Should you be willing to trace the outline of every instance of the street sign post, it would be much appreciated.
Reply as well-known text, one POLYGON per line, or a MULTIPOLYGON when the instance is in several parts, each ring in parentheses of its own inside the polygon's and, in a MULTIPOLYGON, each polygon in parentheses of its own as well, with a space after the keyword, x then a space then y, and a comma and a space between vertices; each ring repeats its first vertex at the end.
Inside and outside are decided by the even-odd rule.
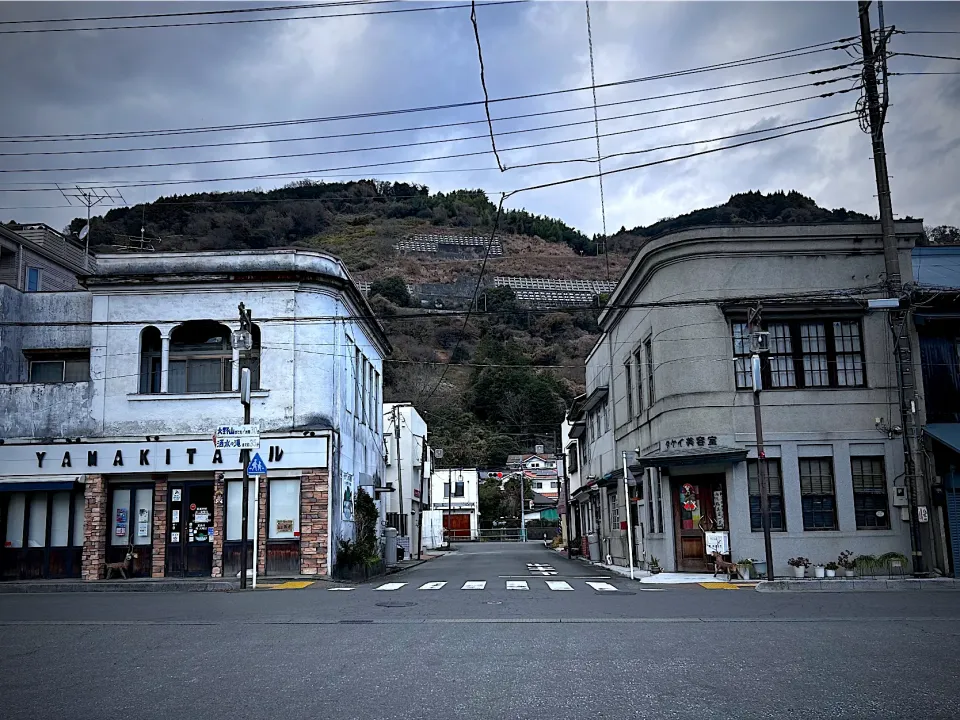
POLYGON ((267 473, 267 467, 257 452, 247 467, 247 475, 254 478, 255 482, 254 510, 253 517, 254 522, 253 553, 252 584, 255 590, 257 586, 257 568, 259 529, 258 517, 259 511, 259 496, 260 476, 266 477, 267 473))

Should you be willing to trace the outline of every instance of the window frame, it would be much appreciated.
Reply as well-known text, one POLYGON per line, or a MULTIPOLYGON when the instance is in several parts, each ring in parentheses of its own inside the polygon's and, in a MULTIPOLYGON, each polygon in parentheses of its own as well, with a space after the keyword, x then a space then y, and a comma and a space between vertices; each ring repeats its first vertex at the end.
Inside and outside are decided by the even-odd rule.
MULTIPOLYGON (((190 394, 233 392, 232 375, 233 351, 232 334, 227 326, 215 321, 200 320, 182 323, 173 329, 170 334, 167 371, 168 375, 168 394, 190 394), (224 342, 220 347, 206 349, 191 349, 178 352, 175 335, 179 332, 186 332, 192 323, 202 323, 220 327, 223 332, 219 335, 224 342), (190 375, 191 363, 195 365, 200 362, 219 360, 220 366, 219 376, 220 385, 218 390, 190 388, 190 375), (172 370, 174 363, 184 363, 183 380, 183 388, 172 388, 175 375, 172 370)), ((192 343, 182 343, 183 346, 189 347, 192 343)))
POLYGON ((634 416, 634 397, 632 371, 632 358, 628 358, 624 363, 625 391, 627 406, 627 417, 631 420, 634 416))
MULTIPOLYGON (((783 489, 781 458, 765 458, 764 462, 767 468, 768 486, 768 497, 770 508, 770 532, 788 532, 783 489), (770 480, 775 478, 779 488, 779 492, 773 492, 774 487, 770 480), (777 498, 777 509, 774 508, 773 498, 777 498), (774 523, 775 518, 779 518, 779 527, 774 523), (770 469, 775 468, 775 474, 771 474, 770 469)), ((762 521, 762 506, 760 500, 759 475, 759 459, 747 459, 747 478, 751 532, 763 532, 762 521), (751 484, 755 478, 758 492, 754 493, 751 484), (753 469, 754 476, 750 475, 753 469)))
MULTIPOLYGON (((761 372, 764 390, 843 389, 869 388, 866 366, 863 317, 846 314, 835 316, 804 315, 795 317, 771 317, 759 325, 762 330, 774 333, 778 327, 786 327, 789 333, 785 336, 775 338, 771 333, 770 352, 761 354, 761 372), (825 352, 804 350, 805 345, 810 348, 814 340, 825 343, 825 352), (808 375, 822 375, 825 371, 827 379, 825 384, 810 383, 808 375), (858 372, 862 382, 850 384, 844 381, 852 372, 854 379, 858 372), (780 340, 789 345, 789 351, 775 352, 780 340), (821 326, 822 334, 809 335, 811 326, 821 326), (843 331, 852 325, 857 331, 850 336, 843 331), (807 362, 814 357, 818 358, 818 368, 807 362), (783 378, 791 376, 794 384, 783 384, 783 378), (842 346, 848 339, 853 348, 838 347, 838 341, 842 346), (852 366, 847 368, 845 358, 851 358, 852 366), (779 362, 786 366, 775 369, 779 362), (779 379, 780 384, 773 383, 779 379)), ((731 322, 731 336, 733 345, 734 377, 737 390, 752 390, 751 355, 747 322, 734 318, 731 322)))
POLYGON ((886 478, 886 465, 884 456, 854 456, 850 457, 851 465, 851 475, 856 526, 857 530, 889 530, 891 526, 890 521, 889 496, 886 478), (868 473, 871 478, 879 478, 879 486, 871 489, 858 488, 858 479, 862 481, 868 474, 863 471, 864 463, 879 463, 879 472, 868 473), (884 512, 882 519, 875 516, 878 509, 884 512), (863 501, 872 497, 873 503, 867 503, 863 501), (860 472, 855 468, 860 464, 860 472), (864 521, 870 518, 870 522, 864 521))
POLYGON ((637 370, 636 384, 637 388, 637 397, 636 416, 639 417, 645 409, 644 404, 645 395, 643 385, 643 369, 644 367, 642 354, 643 352, 643 345, 641 344, 632 350, 632 362, 635 363, 637 370))
POLYGON ((90 352, 64 350, 66 351, 35 353, 25 353, 27 364, 27 382, 31 384, 60 384, 90 381, 90 352), (60 365, 59 380, 34 380, 34 367, 41 365, 60 365), (86 368, 83 379, 67 379, 67 363, 79 363, 84 364, 86 368))
POLYGON ((37 266, 27 266, 25 271, 24 284, 24 292, 38 292, 42 291, 43 268, 37 266), (31 274, 35 272, 36 274, 36 287, 31 290, 31 274))
POLYGON ((645 371, 647 387, 646 389, 647 409, 652 408, 656 398, 655 389, 655 370, 652 346, 652 332, 643 342, 645 365, 645 371))
POLYGON ((829 456, 820 456, 816 457, 798 457, 798 466, 803 524, 803 531, 814 532, 835 531, 839 529, 836 496, 836 478, 833 457, 829 456), (806 482, 811 482, 815 478, 822 483, 825 478, 829 478, 831 487, 829 493, 805 491, 804 486, 806 482), (829 526, 819 523, 816 519, 818 514, 822 515, 829 512, 833 523, 829 526), (818 464, 821 471, 815 474, 809 472, 805 473, 805 467, 810 468, 814 462, 818 464), (824 508, 823 503, 828 497, 831 501, 831 508, 824 508), (821 472, 825 466, 830 471, 827 476, 821 472), (811 517, 812 521, 808 522, 811 517))

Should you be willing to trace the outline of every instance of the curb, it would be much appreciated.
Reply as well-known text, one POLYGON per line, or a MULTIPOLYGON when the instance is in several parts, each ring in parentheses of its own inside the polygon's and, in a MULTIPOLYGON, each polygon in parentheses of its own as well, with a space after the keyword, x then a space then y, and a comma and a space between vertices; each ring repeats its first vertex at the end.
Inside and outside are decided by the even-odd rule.
POLYGON ((128 582, 91 581, 76 583, 27 583, 20 585, 0 585, 0 594, 63 593, 120 592, 227 592, 239 589, 239 582, 219 580, 210 581, 168 582, 128 582))
POLYGON ((945 578, 941 579, 907 579, 897 580, 875 579, 837 579, 825 580, 809 579, 760 581, 755 588, 757 592, 771 593, 780 592, 818 592, 825 593, 848 592, 911 591, 960 591, 960 580, 945 578))

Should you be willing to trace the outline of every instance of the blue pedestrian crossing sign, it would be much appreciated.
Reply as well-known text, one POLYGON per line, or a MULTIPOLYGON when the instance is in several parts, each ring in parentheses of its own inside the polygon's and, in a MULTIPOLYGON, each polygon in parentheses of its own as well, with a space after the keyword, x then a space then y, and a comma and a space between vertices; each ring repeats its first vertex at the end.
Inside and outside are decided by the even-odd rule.
POLYGON ((267 468, 265 464, 258 453, 256 453, 248 465, 247 470, 248 475, 267 475, 267 468))

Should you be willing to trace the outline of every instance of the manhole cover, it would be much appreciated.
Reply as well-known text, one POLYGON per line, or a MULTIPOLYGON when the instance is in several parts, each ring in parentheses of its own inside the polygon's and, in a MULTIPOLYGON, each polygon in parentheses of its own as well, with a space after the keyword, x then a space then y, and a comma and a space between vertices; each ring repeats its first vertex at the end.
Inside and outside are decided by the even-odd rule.
POLYGON ((392 608, 411 607, 417 604, 414 602, 388 601, 375 603, 380 607, 392 608))
POLYGON ((486 601, 485 604, 492 605, 498 605, 502 604, 502 601, 486 601))

